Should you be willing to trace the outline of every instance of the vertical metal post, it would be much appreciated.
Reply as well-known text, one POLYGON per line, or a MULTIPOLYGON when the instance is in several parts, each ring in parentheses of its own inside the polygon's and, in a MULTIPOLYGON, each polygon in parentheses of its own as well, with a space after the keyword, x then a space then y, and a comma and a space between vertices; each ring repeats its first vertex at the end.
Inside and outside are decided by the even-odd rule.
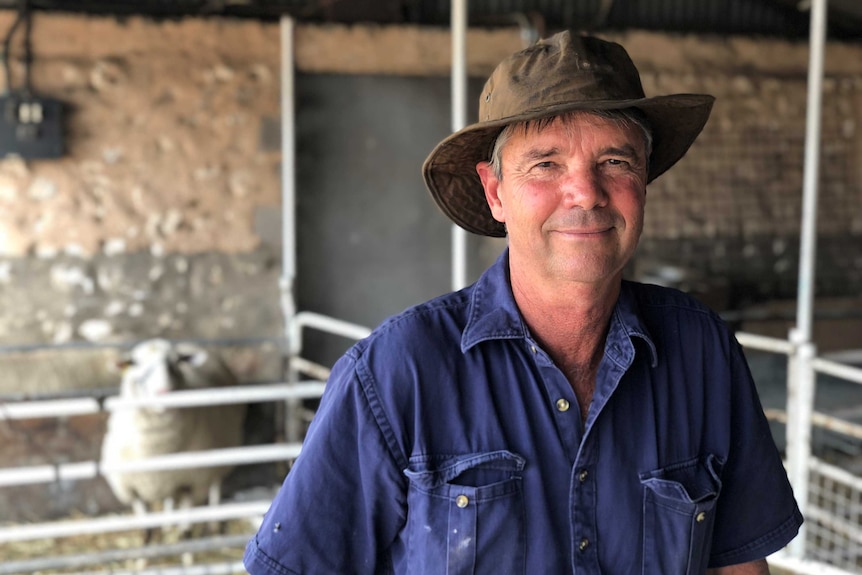
MULTIPOLYGON (((802 219, 798 284, 797 326, 790 334, 790 339, 795 345, 796 355, 789 365, 795 370, 788 391, 788 470, 797 500, 803 513, 807 511, 809 491, 809 462, 811 451, 811 426, 816 378, 812 363, 817 351, 812 341, 813 305, 815 282, 818 189, 821 128, 823 65, 826 31, 826 16, 827 0, 812 0, 811 6, 810 43, 803 187, 802 219)), ((807 529, 804 524, 798 536, 789 547, 790 556, 802 559, 805 555, 807 529)))
MULTIPOLYGON (((812 418, 816 384, 816 375, 812 365, 816 354, 816 346, 809 340, 804 340, 804 334, 796 328, 790 331, 790 340, 794 345, 794 354, 788 364, 788 400, 787 445, 788 473, 798 504, 804 515, 808 506, 810 486, 809 481, 809 461, 811 454, 812 418)), ((789 555, 802 560, 806 554, 807 528, 804 523, 797 536, 788 547, 789 555)))
MULTIPOLYGON (((296 330, 292 329, 296 314, 295 291, 296 263, 296 231, 295 126, 294 83, 295 79, 294 58, 294 20, 284 15, 280 21, 281 132, 282 166, 281 182, 282 218, 282 266, 280 282, 281 305, 284 321, 284 328, 288 366, 286 372, 288 382, 296 382, 296 372, 290 368, 290 358, 299 353, 302 344, 294 337, 296 330)), ((290 399, 285 402, 284 428, 285 439, 290 442, 298 441, 300 437, 300 423, 297 414, 300 400, 290 399)))
MULTIPOLYGON (((466 36, 467 24, 467 0, 453 0, 451 7, 452 70, 451 85, 452 115, 452 131, 455 132, 466 126, 467 108, 466 36)), ((452 229, 452 290, 458 290, 467 285, 467 232, 458 226, 453 224, 452 229)))
POLYGON ((805 152, 804 162, 802 220, 798 284, 797 317, 798 328, 805 340, 810 340, 812 332, 812 312, 815 274, 819 167, 821 126, 823 69, 827 0, 813 0, 811 7, 810 49, 808 79, 805 152))

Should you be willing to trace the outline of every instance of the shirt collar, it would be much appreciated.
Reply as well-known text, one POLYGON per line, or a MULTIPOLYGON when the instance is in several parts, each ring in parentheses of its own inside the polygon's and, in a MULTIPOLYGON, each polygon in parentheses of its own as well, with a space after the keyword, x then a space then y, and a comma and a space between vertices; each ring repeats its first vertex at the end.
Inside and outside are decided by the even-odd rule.
MULTIPOLYGON (((461 338, 461 350, 465 352, 482 341, 498 339, 522 339, 528 337, 528 331, 513 297, 509 275, 509 252, 507 247, 492 265, 487 269, 473 286, 467 312, 467 322, 461 338)), ((628 349, 630 354, 634 353, 632 338, 641 338, 649 347, 653 368, 657 363, 657 352, 652 338, 641 317, 633 283, 624 281, 611 318, 607 348, 616 345, 618 349, 628 349)))
POLYGON ((467 322, 461 340, 461 348, 464 353, 476 344, 486 340, 526 338, 527 330, 513 297, 509 275, 509 252, 507 247, 491 267, 486 270, 474 285, 468 306, 467 322))
POLYGON ((617 303, 612 314, 606 349, 615 343, 629 342, 627 348, 632 346, 635 337, 643 340, 650 352, 651 366, 656 368, 658 361, 658 355, 654 341, 644 321, 639 308, 635 283, 623 281, 617 303))

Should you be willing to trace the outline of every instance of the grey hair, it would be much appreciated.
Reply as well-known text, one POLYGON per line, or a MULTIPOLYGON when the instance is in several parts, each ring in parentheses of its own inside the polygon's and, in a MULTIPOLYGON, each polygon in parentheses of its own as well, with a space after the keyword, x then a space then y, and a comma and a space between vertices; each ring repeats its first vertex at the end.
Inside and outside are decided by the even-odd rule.
MULTIPOLYGON (((636 126, 643 132, 647 163, 652 151, 653 140, 651 128, 647 119, 641 110, 634 108, 626 108, 624 109, 600 110, 585 110, 584 112, 600 117, 614 120, 625 126, 636 126)), ((527 130, 531 129, 542 130, 554 122, 557 116, 543 118, 510 124, 504 127, 495 140, 490 159, 490 164, 497 179, 502 180, 502 150, 515 132, 519 129, 527 130)), ((576 111, 561 115, 564 117, 579 113, 582 111, 576 111)))

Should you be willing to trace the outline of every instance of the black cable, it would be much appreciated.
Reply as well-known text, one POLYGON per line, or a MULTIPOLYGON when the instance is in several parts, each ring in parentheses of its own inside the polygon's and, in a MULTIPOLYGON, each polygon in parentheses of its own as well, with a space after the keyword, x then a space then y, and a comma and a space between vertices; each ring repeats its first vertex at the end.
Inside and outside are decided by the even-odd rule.
POLYGON ((2 60, 6 85, 6 93, 12 93, 12 84, 9 57, 11 41, 15 31, 22 21, 23 15, 23 11, 19 9, 18 15, 5 36, 2 60))
POLYGON ((31 41, 32 19, 28 0, 21 0, 19 16, 25 20, 24 51, 24 69, 25 77, 24 88, 25 92, 28 96, 32 94, 31 74, 32 60, 32 45, 31 41))

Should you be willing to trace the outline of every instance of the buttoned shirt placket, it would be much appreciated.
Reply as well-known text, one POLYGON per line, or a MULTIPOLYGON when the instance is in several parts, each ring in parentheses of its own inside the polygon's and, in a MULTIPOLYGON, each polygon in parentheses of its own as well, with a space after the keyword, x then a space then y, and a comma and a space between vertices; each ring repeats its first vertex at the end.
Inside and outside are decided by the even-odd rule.
POLYGON ((570 384, 562 372, 536 342, 528 338, 526 343, 534 358, 548 397, 556 416, 554 420, 560 441, 569 458, 571 470, 569 496, 572 574, 601 574, 598 556, 599 542, 597 538, 597 492, 599 479, 595 465, 598 455, 598 447, 593 430, 605 406, 634 358, 634 347, 619 322, 614 321, 609 334, 606 349, 598 371, 594 395, 587 418, 586 427, 582 423, 578 403, 570 384))

